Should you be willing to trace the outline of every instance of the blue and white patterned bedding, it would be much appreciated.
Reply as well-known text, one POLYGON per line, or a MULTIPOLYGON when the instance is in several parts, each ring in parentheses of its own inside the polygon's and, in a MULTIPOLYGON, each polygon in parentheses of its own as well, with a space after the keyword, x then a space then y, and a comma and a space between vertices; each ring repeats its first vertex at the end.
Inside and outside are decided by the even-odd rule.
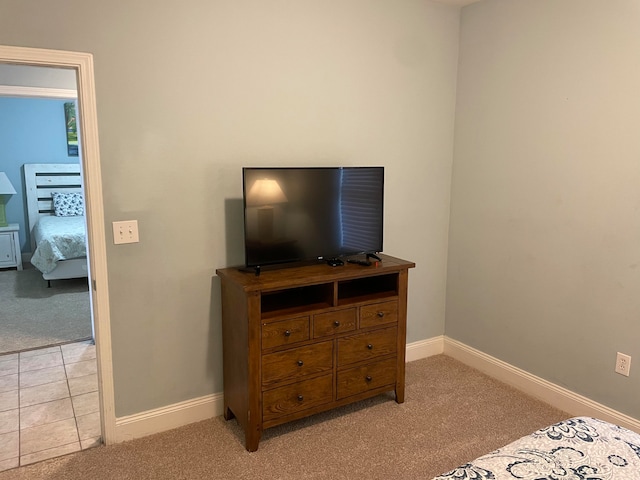
POLYGON ((43 216, 37 222, 32 232, 35 237, 36 249, 31 259, 31 263, 43 273, 49 273, 55 269, 59 261, 82 257, 86 257, 86 229, 84 216, 70 216, 66 217, 48 216, 43 216))
POLYGON ((575 417, 542 429, 433 479, 434 480, 575 480, 640 480, 640 435, 624 428, 596 419, 584 417, 575 417))

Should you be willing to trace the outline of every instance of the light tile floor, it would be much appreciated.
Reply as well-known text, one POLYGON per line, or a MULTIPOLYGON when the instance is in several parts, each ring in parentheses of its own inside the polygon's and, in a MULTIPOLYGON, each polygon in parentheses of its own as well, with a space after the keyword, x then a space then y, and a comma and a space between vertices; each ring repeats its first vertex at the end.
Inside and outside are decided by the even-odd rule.
POLYGON ((0 356, 0 471, 32 463, 96 446, 101 443, 96 354, 94 342, 82 342, 0 356))

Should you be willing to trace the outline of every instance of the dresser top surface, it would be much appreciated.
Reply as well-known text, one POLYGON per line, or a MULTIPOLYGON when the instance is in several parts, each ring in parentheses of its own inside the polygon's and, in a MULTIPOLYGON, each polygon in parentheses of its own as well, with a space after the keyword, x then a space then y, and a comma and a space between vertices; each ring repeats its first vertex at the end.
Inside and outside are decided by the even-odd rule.
POLYGON ((371 266, 364 266, 356 264, 344 263, 344 265, 334 267, 322 262, 302 266, 298 265, 294 266, 282 265, 275 267, 262 268, 259 275, 256 275, 253 269, 234 267, 225 268, 216 270, 216 274, 221 278, 225 278, 243 287, 244 291, 257 291, 314 284, 339 280, 346 280, 403 271, 415 267, 415 263, 380 253, 381 262, 373 260, 371 266))

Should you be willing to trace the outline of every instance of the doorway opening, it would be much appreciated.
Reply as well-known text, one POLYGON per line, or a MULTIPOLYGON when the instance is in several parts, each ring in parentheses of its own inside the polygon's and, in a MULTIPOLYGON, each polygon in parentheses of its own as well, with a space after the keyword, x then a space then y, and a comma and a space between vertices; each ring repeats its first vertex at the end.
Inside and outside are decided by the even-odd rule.
POLYGON ((86 229, 83 204, 84 190, 81 173, 81 159, 77 141, 77 86, 75 70, 58 68, 0 64, 0 111, 3 119, 0 131, 3 159, 0 174, 11 187, 12 194, 4 197, 6 225, 0 224, 0 239, 8 240, 0 245, 0 304, 4 305, 0 331, 0 356, 93 338, 87 262, 86 229), (66 129, 73 135, 73 144, 67 142, 66 129), (54 197, 61 200, 55 209, 54 197), (50 282, 57 279, 54 289, 50 282))
MULTIPOLYGON (((8 432, 0 432, 0 443, 17 446, 16 453, 4 453, 0 461, 0 471, 90 446, 101 438, 104 443, 114 443, 115 420, 113 404, 113 379, 111 363, 111 342, 110 338, 105 238, 103 212, 92 58, 90 54, 15 47, 0 46, 0 65, 32 66, 71 71, 77 80, 77 127, 82 136, 78 152, 78 164, 84 184, 83 192, 86 222, 87 276, 84 280, 84 296, 88 297, 90 325, 89 340, 71 343, 65 342, 42 349, 21 349, 16 358, 5 356, 4 362, 0 356, 0 399, 7 401, 6 405, 18 407, 18 429, 7 427, 8 432), (65 374, 64 380, 45 383, 53 393, 44 407, 37 399, 41 395, 34 390, 18 392, 13 386, 20 386, 23 379, 25 388, 37 388, 38 376, 52 376, 65 374), (65 430, 61 445, 51 446, 42 443, 47 436, 47 425, 57 422, 59 427, 74 423, 76 443, 70 430, 65 430), (91 417, 100 419, 90 430, 83 422, 91 417), (54 422, 37 423, 43 418, 54 419, 54 422), (67 418, 70 406, 74 414, 73 419, 67 418), (48 362, 59 362, 63 365, 48 366, 48 362)), ((52 282, 55 289, 55 282, 67 282, 61 279, 52 282)), ((7 408, 2 414, 7 417, 7 408)))

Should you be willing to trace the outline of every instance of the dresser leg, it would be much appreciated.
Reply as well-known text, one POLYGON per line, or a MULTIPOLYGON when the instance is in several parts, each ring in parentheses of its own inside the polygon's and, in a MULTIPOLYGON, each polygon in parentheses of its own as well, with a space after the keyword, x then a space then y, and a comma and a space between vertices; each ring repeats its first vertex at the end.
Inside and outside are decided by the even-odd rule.
POLYGON ((399 404, 404 403, 404 390, 405 392, 404 384, 400 384, 402 385, 396 385, 395 392, 396 402, 399 404))
POLYGON ((235 416, 228 406, 225 406, 223 416, 226 421, 227 419, 227 421, 232 419, 236 417, 235 416))
POLYGON ((258 450, 258 447, 261 436, 261 432, 259 427, 257 426, 253 428, 250 426, 245 433, 245 440, 246 450, 250 452, 254 452, 258 450))

